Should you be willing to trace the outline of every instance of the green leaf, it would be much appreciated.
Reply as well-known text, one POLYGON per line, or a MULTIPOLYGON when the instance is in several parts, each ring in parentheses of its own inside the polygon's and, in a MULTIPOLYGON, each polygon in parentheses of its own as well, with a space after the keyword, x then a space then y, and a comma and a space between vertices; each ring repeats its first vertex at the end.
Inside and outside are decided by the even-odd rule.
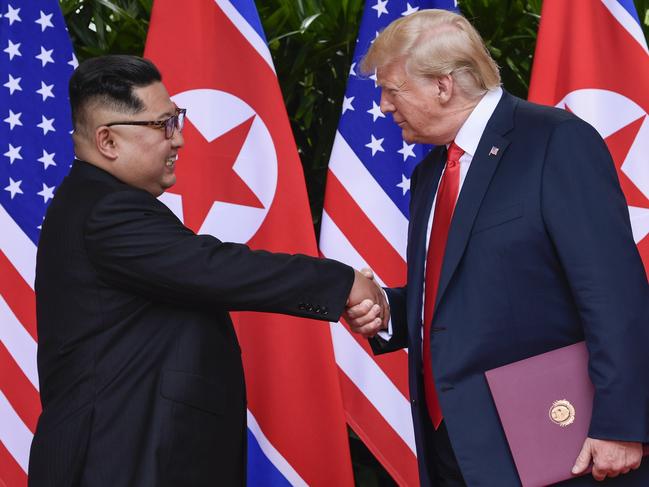
POLYGON ((318 13, 312 15, 308 17, 303 20, 300 26, 300 30, 302 33, 308 29, 312 22, 322 15, 319 11, 318 13))

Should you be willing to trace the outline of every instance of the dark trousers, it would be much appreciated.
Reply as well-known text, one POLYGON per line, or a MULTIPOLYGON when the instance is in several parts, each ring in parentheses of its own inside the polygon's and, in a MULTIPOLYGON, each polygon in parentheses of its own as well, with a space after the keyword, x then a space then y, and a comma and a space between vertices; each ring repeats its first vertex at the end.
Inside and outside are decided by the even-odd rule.
POLYGON ((464 487, 466 486, 458 463, 451 445, 444 420, 436 431, 430 422, 428 422, 426 434, 427 450, 430 454, 427 457, 429 476, 434 487, 464 487))

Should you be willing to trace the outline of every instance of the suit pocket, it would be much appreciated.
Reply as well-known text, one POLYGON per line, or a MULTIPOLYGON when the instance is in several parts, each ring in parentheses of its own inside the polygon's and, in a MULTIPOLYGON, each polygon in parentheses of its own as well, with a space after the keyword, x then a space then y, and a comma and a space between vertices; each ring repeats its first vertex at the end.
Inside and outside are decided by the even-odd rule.
POLYGON ((168 437, 162 453, 161 477, 165 481, 158 484, 162 487, 174 486, 210 487, 216 485, 243 485, 245 459, 246 419, 245 396, 242 382, 240 391, 234 390, 227 382, 216 383, 203 376, 180 371, 164 370, 161 379, 161 392, 162 400, 168 400, 173 405, 168 437))
POLYGON ((207 412, 215 414, 223 414, 225 408, 224 399, 225 401, 223 388, 220 385, 210 381, 205 377, 181 371, 166 370, 162 372, 161 391, 161 395, 165 398, 207 412))
POLYGON ((480 215, 476 221, 472 234, 475 234, 517 219, 523 217, 523 209, 521 204, 517 202, 517 204, 509 206, 499 210, 489 212, 483 215, 480 215))

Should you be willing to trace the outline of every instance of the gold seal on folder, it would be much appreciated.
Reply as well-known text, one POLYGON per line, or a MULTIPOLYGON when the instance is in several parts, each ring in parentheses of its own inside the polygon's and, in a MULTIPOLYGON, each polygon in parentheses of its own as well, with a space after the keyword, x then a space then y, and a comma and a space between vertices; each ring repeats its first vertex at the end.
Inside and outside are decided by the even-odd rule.
POLYGON ((575 410, 572 404, 567 399, 563 399, 554 401, 549 411, 549 416, 552 422, 562 427, 565 427, 573 423, 575 419, 575 410))

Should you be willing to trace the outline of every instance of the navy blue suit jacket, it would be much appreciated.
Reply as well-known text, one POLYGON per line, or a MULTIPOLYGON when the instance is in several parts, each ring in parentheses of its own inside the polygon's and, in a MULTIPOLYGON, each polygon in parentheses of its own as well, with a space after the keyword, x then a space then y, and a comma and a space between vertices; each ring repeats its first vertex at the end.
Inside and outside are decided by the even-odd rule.
MULTIPOLYGON (((451 225, 441 274, 431 336, 432 367, 441 406, 452 444, 466 482, 472 486, 519 486, 517 474, 484 375, 484 371, 586 339, 590 354, 590 375, 596 389, 590 437, 649 442, 649 285, 633 239, 626 203, 610 156, 603 140, 591 126, 565 111, 531 104, 504 93, 482 136, 459 197, 451 225), (492 147, 498 147, 497 155, 490 154, 492 147)), ((409 350, 409 382, 422 485, 430 485, 424 438, 427 412, 421 382, 421 318, 427 221, 445 160, 445 147, 438 147, 418 166, 412 178, 411 214, 408 241, 408 284, 405 288, 387 290, 392 310, 394 333, 391 341, 371 340, 376 354, 407 346, 409 350)), ((641 470, 615 480, 611 485, 649 485, 649 460, 641 470)), ((589 485, 595 481, 590 476, 571 481, 571 485, 589 485)))

